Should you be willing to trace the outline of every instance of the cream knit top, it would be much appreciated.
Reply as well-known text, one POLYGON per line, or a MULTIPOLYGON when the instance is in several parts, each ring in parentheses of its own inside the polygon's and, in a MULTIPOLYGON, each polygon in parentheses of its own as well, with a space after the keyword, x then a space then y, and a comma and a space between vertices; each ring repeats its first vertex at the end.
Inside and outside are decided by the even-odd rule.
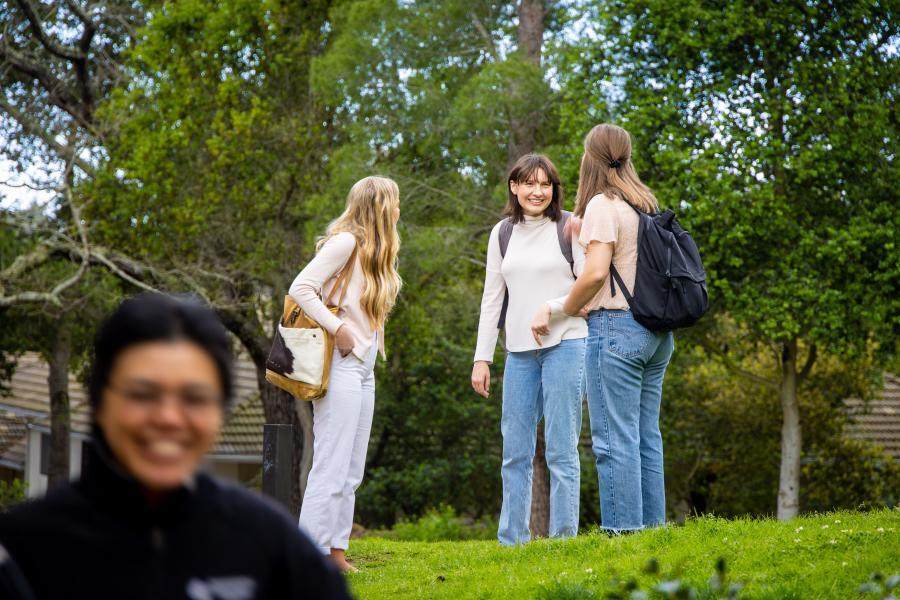
MULTIPOLYGON (((354 341, 353 355, 364 361, 371 346, 375 331, 371 326, 367 316, 361 305, 361 297, 365 284, 365 279, 357 256, 353 272, 350 278, 347 291, 337 315, 332 314, 324 304, 322 298, 328 298, 342 270, 347 267, 347 263, 356 245, 356 238, 350 232, 341 232, 328 239, 315 256, 297 276, 290 287, 289 294, 307 314, 318 322, 325 329, 333 335, 342 325, 346 325, 354 341)), ((378 329, 378 337, 379 350, 384 358, 384 340, 383 329, 378 329)), ((337 302, 342 291, 336 290, 333 301, 337 302)))
MULTIPOLYGON (((505 256, 501 258, 499 243, 500 222, 492 229, 488 244, 485 280, 478 331, 477 345, 474 360, 492 362, 499 331, 497 327, 505 292, 509 289, 509 301, 505 325, 506 348, 510 353, 557 346, 562 340, 584 338, 587 334, 587 323, 582 317, 567 317, 562 311, 562 301, 569 292, 575 280, 570 267, 560 250, 555 222, 546 217, 526 217, 514 226, 505 256), (540 305, 550 302, 551 308, 550 334, 542 338, 543 346, 537 346, 531 331, 531 323, 540 305)), ((573 236, 572 244, 575 275, 580 274, 584 265, 584 251, 573 236)))

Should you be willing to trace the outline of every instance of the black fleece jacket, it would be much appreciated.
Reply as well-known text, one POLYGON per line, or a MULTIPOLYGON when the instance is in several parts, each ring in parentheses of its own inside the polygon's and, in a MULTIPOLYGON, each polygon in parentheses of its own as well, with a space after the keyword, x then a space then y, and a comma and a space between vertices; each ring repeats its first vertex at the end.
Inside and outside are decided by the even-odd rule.
POLYGON ((12 591, 16 564, 36 599, 183 599, 197 600, 304 599, 350 599, 342 577, 298 530, 295 521, 277 505, 247 491, 200 473, 191 484, 171 493, 160 506, 151 507, 138 483, 122 471, 110 458, 102 440, 94 444, 80 480, 50 492, 43 499, 26 503, 0 516, 0 595, 17 594, 12 591), (3 547, 13 560, 4 564, 3 547), (12 577, 3 586, 4 575, 12 577))

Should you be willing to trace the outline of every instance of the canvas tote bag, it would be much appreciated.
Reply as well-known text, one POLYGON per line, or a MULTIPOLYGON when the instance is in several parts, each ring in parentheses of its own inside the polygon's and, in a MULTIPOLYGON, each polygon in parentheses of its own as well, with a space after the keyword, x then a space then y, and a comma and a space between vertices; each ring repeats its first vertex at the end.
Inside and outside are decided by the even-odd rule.
MULTIPOLYGON (((283 311, 266 364, 266 381, 288 392, 299 400, 315 400, 324 396, 327 390, 334 343, 334 337, 300 308, 290 295, 286 295, 283 311)), ((331 313, 337 314, 346 294, 354 267, 357 252, 355 248, 325 302, 331 313), (341 292, 337 305, 331 303, 335 293, 340 288, 341 292)))

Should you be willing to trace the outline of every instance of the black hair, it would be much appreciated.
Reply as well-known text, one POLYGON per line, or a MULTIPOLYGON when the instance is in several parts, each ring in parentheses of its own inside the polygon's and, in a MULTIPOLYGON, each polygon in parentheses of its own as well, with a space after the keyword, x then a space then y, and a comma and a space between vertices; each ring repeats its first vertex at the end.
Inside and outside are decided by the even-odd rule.
POLYGON ((90 403, 95 413, 101 403, 102 395, 117 357, 130 346, 146 342, 188 340, 203 349, 213 360, 217 368, 223 392, 224 409, 228 407, 233 395, 231 350, 225 329, 214 312, 193 296, 174 296, 157 293, 143 293, 123 301, 115 311, 100 328, 95 339, 88 389, 90 403))
POLYGON ((544 170, 552 186, 552 195, 551 202, 544 211, 544 215, 548 217, 553 221, 558 221, 562 214, 563 191, 559 174, 555 166, 547 156, 541 154, 529 153, 519 158, 510 170, 507 179, 508 201, 503 214, 509 217, 513 224, 520 222, 524 217, 524 212, 519 204, 517 196, 512 191, 510 183, 514 182, 519 183, 525 182, 539 170, 544 170))

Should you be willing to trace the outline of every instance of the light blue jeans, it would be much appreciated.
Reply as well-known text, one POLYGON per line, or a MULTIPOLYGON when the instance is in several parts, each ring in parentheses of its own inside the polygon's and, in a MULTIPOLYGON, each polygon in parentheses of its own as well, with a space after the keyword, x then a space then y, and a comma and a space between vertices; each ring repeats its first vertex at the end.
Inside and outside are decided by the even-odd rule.
POLYGON ((505 546, 526 543, 530 538, 529 526, 532 489, 532 476, 537 424, 543 415, 546 451, 545 455, 550 475, 549 533, 551 537, 576 536, 578 529, 580 481, 578 442, 581 426, 581 406, 585 349, 585 338, 566 340, 550 348, 507 353, 504 375, 501 428, 503 439, 503 457, 502 468, 503 494, 498 533, 499 542, 505 546))
POLYGON ((614 532, 636 530, 665 524, 665 500, 662 439, 659 427, 659 419, 663 377, 674 349, 672 332, 652 332, 635 321, 631 312, 624 310, 598 310, 590 313, 586 360, 587 392, 593 448, 598 473, 602 528, 614 532))

